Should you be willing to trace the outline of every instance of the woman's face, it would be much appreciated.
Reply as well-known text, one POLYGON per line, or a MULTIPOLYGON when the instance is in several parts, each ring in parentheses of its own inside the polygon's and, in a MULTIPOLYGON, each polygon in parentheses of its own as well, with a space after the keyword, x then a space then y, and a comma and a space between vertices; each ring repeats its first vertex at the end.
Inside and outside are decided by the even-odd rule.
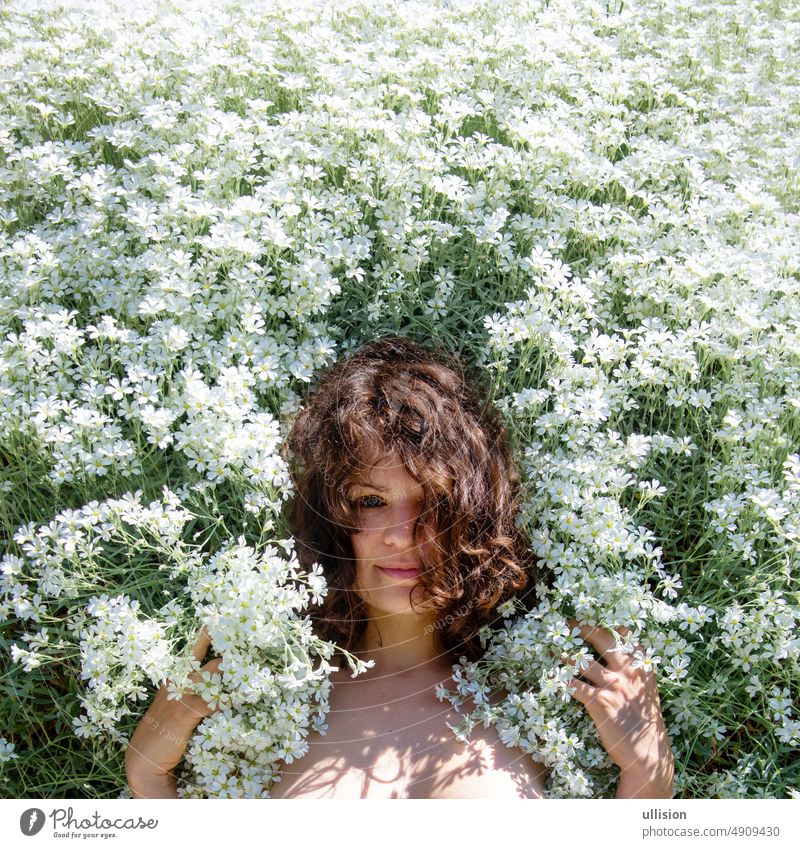
MULTIPOLYGON (((382 459, 350 489, 350 500, 356 503, 360 531, 351 535, 356 567, 356 589, 370 608, 370 615, 393 613, 415 613, 409 602, 409 590, 417 583, 420 564, 420 551, 414 541, 414 527, 421 514, 423 491, 421 485, 408 475, 398 457, 391 455, 382 459)), ((433 530, 424 526, 421 545, 425 550, 432 546, 433 530)), ((418 584, 414 591, 413 600, 420 612, 425 609, 420 604, 424 596, 422 586, 418 584)))

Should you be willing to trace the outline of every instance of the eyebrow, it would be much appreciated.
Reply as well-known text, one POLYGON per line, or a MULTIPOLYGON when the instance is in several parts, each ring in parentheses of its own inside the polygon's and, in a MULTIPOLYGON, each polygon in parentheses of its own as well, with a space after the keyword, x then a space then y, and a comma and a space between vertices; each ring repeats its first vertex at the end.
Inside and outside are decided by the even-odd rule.
MULTIPOLYGON (((356 487, 375 490, 384 493, 389 492, 392 490, 378 484, 359 480, 354 480, 351 484, 351 488, 356 487)), ((424 495, 417 495, 416 500, 420 501, 423 499, 424 495)))
POLYGON ((377 484, 366 481, 360 480, 353 480, 351 485, 360 486, 366 488, 372 488, 379 491, 387 491, 387 489, 377 484))

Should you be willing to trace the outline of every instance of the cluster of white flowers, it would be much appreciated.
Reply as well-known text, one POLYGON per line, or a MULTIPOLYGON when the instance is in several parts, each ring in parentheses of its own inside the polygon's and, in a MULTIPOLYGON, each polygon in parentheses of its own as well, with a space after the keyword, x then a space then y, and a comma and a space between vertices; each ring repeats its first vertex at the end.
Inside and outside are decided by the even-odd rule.
POLYGON ((81 699, 85 714, 73 719, 75 735, 89 737, 105 732, 112 738, 125 741, 118 728, 121 717, 134 711, 123 699, 134 702, 147 700, 149 695, 144 682, 158 683, 171 657, 172 640, 168 637, 173 628, 163 626, 161 619, 173 611, 174 606, 165 606, 154 621, 140 616, 140 602, 123 596, 110 597, 104 595, 89 599, 86 609, 91 622, 80 629, 81 678, 86 682, 87 692, 81 699))
MULTIPOLYGON (((314 637, 309 619, 301 613, 311 604, 320 603, 327 589, 319 565, 307 575, 300 572, 292 555, 285 560, 272 545, 258 553, 241 539, 197 567, 189 576, 189 589, 216 651, 221 652, 220 675, 206 674, 196 690, 210 705, 221 708, 203 722, 187 751, 185 781, 180 790, 185 797, 269 797, 269 786, 280 773, 281 766, 303 755, 309 749, 305 738, 311 729, 324 732, 332 666, 329 662, 335 647, 314 637)), ((363 671, 368 665, 350 657, 353 673, 363 671)), ((179 688, 188 682, 176 675, 170 684, 179 688)))
MULTIPOLYGON (((302 754, 309 727, 324 727, 330 648, 313 640, 304 611, 325 591, 321 573, 298 574, 289 540, 278 541, 281 506, 293 492, 280 447, 305 386, 319 370, 373 334, 410 329, 468 350, 489 373, 520 452, 528 488, 522 515, 537 556, 554 579, 527 616, 507 604, 485 636, 486 657, 455 668, 458 704, 471 695, 479 709, 454 730, 463 739, 476 721, 495 722, 502 739, 552 766, 552 795, 612 795, 613 769, 584 710, 565 690, 587 649, 566 627, 567 616, 631 630, 627 643, 645 649, 635 661, 656 672, 677 763, 677 793, 749 797, 787 788, 778 767, 800 742, 797 665, 800 600, 791 575, 800 553, 800 242, 800 184, 792 167, 800 125, 800 89, 794 57, 800 22, 779 3, 701 0, 534 0, 262 2, 36 0, 2 22, 0 160, 0 441, 7 470, 0 482, 0 507, 10 544, 0 563, 0 615, 16 673, 31 676, 33 689, 68 669, 79 678, 80 717, 70 713, 74 734, 122 740, 158 683, 188 679, 187 642, 203 623, 226 660, 221 675, 202 686, 223 708, 202 724, 188 751, 182 792, 189 795, 264 795, 282 763, 302 754), (499 681, 509 694, 501 705, 481 701, 499 681)), ((14 732, 10 725, 0 738, 0 762, 13 758, 14 732)))
MULTIPOLYGON (((313 636, 306 608, 322 601, 327 589, 320 565, 301 571, 293 552, 293 539, 281 540, 282 555, 274 544, 257 551, 241 538, 210 556, 184 544, 180 534, 192 515, 165 486, 162 501, 140 504, 141 493, 58 514, 47 527, 20 529, 15 538, 26 557, 4 556, 0 589, 5 617, 27 601, 26 615, 34 624, 52 623, 21 635, 28 648, 13 643, 10 656, 28 672, 47 663, 61 664, 79 652, 82 714, 71 721, 77 737, 104 737, 124 744, 128 738, 120 729, 124 718, 141 714, 140 704, 150 699, 153 686, 166 685, 172 691, 195 691, 220 710, 204 722, 187 753, 180 791, 188 796, 265 797, 283 762, 287 763, 308 750, 304 738, 311 728, 324 730, 334 646, 313 636), (147 548, 151 556, 160 560, 174 587, 171 600, 146 613, 142 601, 122 595, 93 595, 84 601, 85 594, 104 578, 91 577, 112 559, 111 551, 147 548), (205 673, 200 683, 193 683, 188 676, 199 664, 189 656, 185 643, 201 624, 207 628, 215 652, 223 654, 219 676, 205 673), (58 609, 67 597, 73 600, 68 628, 59 627, 58 609), (31 595, 34 574, 41 594, 31 595), (55 631, 64 638, 50 638, 55 631)), ((364 670, 368 665, 347 655, 354 674, 364 670)))

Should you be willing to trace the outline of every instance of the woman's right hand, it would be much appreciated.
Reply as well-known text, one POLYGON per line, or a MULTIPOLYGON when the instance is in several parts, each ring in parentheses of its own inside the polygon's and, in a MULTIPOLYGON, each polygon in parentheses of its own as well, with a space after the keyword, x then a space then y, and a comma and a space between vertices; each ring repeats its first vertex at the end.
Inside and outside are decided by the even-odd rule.
MULTIPOLYGON (((186 693, 179 699, 168 699, 166 686, 161 686, 148 710, 131 737, 125 755, 126 774, 133 798, 177 798, 176 783, 172 771, 182 758, 192 734, 201 720, 214 712, 200 695, 186 693)), ((203 660, 211 643, 207 630, 204 626, 191 651, 197 661, 203 660)), ((201 671, 217 673, 221 658, 215 658, 201 667, 201 671)), ((194 681, 200 681, 200 673, 194 671, 189 678, 194 681)))

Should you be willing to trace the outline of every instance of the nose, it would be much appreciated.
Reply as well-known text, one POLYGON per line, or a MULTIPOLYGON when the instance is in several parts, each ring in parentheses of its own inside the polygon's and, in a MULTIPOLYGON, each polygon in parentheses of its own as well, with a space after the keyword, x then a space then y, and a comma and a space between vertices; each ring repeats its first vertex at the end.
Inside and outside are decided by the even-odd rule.
POLYGON ((383 530, 383 540, 386 545, 402 550, 412 549, 414 545, 414 529, 420 515, 420 510, 418 506, 398 503, 387 511, 386 520, 386 525, 383 530))

